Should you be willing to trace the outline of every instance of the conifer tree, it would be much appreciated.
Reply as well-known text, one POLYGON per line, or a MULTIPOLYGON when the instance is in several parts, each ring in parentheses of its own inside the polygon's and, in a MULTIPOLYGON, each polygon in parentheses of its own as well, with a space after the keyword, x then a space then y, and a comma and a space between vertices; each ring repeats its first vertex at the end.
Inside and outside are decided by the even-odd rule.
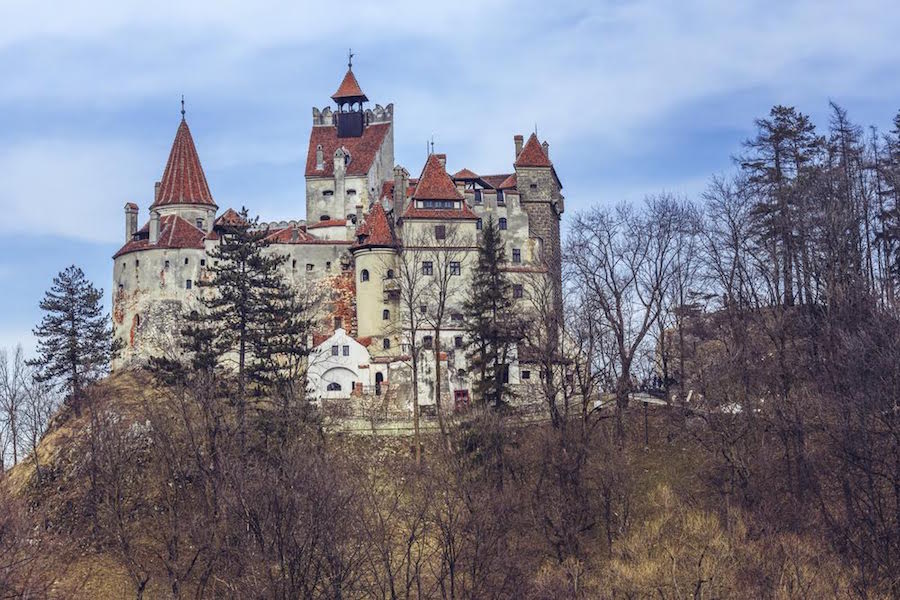
POLYGON ((502 267, 506 260, 504 244, 499 230, 491 217, 484 226, 479 242, 478 259, 473 274, 471 292, 463 307, 466 325, 469 334, 468 347, 468 357, 475 376, 474 393, 484 404, 498 408, 504 405, 509 390, 508 379, 509 355, 514 344, 520 337, 519 333, 521 328, 513 311, 512 285, 502 267))
POLYGON ((32 331, 38 339, 38 357, 27 362, 36 369, 34 378, 37 382, 50 384, 64 393, 68 404, 80 415, 85 388, 108 371, 109 363, 118 348, 112 339, 111 320, 102 312, 101 301, 104 292, 95 288, 80 268, 72 265, 57 275, 40 303, 40 307, 45 313, 41 323, 32 331))

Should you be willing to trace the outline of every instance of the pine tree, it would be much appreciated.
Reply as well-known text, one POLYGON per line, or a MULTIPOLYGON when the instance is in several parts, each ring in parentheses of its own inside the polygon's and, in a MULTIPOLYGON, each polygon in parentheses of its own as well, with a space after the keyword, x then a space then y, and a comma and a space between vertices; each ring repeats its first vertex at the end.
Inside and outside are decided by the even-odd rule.
POLYGON ((474 393, 484 404, 498 408, 502 407, 509 392, 508 373, 510 351, 519 337, 520 326, 513 310, 512 286, 502 268, 506 260, 504 244, 499 231, 491 217, 483 227, 478 252, 478 260, 473 275, 471 292, 463 307, 469 337, 468 346, 468 357, 475 374, 474 393))
POLYGON ((103 314, 101 306, 103 291, 95 288, 80 268, 72 265, 55 277, 51 289, 47 291, 39 306, 45 313, 41 323, 32 331, 38 339, 38 358, 27 362, 36 369, 35 378, 37 382, 50 384, 66 394, 66 401, 79 415, 85 389, 108 371, 110 361, 118 349, 112 338, 111 322, 108 316, 103 314))

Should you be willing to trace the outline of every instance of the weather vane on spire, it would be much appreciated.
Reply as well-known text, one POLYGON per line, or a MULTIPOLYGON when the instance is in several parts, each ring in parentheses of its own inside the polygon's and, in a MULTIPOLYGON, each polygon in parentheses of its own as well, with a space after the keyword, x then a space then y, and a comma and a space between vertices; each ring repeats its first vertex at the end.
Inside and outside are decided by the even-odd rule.
POLYGON ((184 96, 182 93, 181 100, 181 114, 184 121, 185 117, 185 113, 186 115, 185 106, 185 101, 184 96))
POLYGON ((352 48, 348 50, 348 70, 352 70, 352 59, 354 55, 352 48))

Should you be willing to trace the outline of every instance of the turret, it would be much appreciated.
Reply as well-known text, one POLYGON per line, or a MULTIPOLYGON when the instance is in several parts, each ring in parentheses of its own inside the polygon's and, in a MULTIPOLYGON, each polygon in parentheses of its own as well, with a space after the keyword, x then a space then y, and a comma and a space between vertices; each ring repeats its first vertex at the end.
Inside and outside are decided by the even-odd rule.
POLYGON ((153 245, 157 244, 159 239, 160 225, 160 213, 156 210, 151 210, 149 226, 149 243, 153 245))

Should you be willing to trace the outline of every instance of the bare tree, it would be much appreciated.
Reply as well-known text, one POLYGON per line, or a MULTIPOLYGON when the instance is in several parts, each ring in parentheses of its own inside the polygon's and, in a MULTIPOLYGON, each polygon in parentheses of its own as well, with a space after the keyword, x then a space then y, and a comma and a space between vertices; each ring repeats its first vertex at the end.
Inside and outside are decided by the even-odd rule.
MULTIPOLYGON (((23 440, 21 439, 23 426, 21 422, 25 401, 28 369, 25 363, 22 346, 18 344, 13 355, 9 356, 6 349, 0 350, 0 425, 6 433, 12 457, 12 465, 18 464, 19 454, 23 440)), ((5 455, 0 453, 0 473, 3 469, 5 455)))

